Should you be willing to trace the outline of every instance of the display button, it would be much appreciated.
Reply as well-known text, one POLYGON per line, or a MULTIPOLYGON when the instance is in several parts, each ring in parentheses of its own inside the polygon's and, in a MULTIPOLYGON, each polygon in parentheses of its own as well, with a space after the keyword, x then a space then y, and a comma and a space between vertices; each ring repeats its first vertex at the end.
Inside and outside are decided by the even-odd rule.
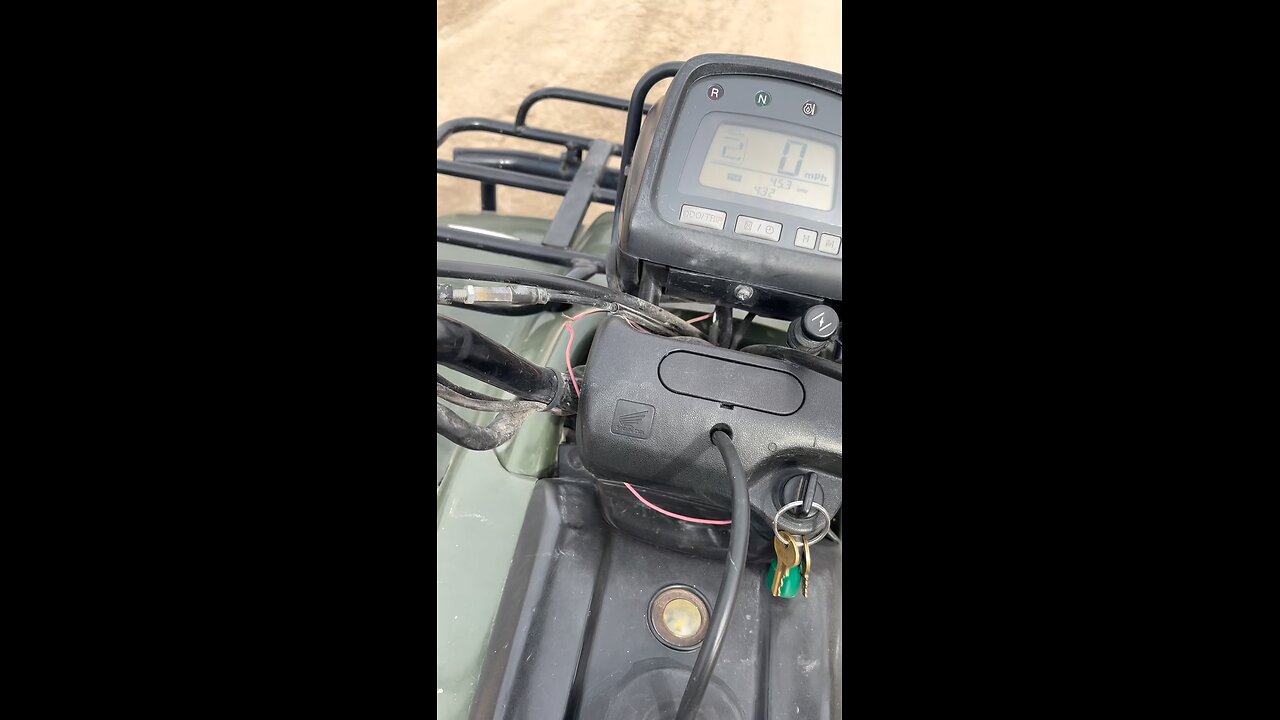
POLYGON ((797 230, 795 241, 795 245, 802 248, 815 249, 818 238, 818 233, 812 230, 801 228, 797 230))
POLYGON ((689 205, 682 205, 680 216, 680 223, 720 230, 724 228, 727 216, 725 212, 689 205))
POLYGON ((841 241, 841 237, 824 233, 821 236, 819 247, 820 252, 831 254, 838 254, 840 249, 841 241))
POLYGON ((736 223, 735 232, 742 235, 778 242, 781 235, 782 227, 780 223, 744 216, 739 216, 736 223))

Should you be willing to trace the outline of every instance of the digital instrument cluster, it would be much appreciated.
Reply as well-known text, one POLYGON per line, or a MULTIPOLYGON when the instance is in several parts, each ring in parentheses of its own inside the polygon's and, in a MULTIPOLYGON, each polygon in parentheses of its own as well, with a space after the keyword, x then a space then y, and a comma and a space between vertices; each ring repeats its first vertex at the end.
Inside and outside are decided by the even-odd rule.
POLYGON ((703 55, 688 61, 642 127, 620 212, 619 248, 629 262, 645 262, 676 270, 826 299, 841 300, 840 280, 847 243, 842 224, 843 177, 842 172, 842 76, 831 72, 776 60, 731 55, 703 55))

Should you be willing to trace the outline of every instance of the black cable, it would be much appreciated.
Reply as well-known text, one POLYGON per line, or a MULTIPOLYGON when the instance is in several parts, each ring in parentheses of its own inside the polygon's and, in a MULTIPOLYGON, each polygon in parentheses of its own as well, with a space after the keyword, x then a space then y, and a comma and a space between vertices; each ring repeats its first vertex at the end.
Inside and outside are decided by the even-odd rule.
MULTIPOLYGON (((498 303, 467 304, 463 303, 455 304, 451 301, 442 302, 438 299, 437 303, 473 311, 504 316, 528 316, 546 312, 557 314, 569 311, 571 304, 563 302, 555 302, 553 297, 553 301, 545 305, 521 305, 515 306, 498 303)), ((587 265, 577 265, 566 272, 564 277, 578 280, 587 281, 599 272, 595 267, 587 265)), ((442 287, 438 282, 438 289, 442 287)), ((452 291, 449 286, 442 286, 448 288, 452 291)))
POLYGON ((437 372, 437 384, 442 385, 458 394, 477 400, 495 402, 504 402, 501 398, 497 398, 464 388, 450 381, 442 375, 437 372))
POLYGON ((555 303, 544 305, 528 305, 514 306, 497 303, 470 304, 463 304, 447 305, 449 307, 495 315, 514 317, 535 315, 546 312, 559 313, 568 311, 571 306, 566 303, 555 303))
POLYGON ((566 266, 576 271, 580 266, 588 266, 595 272, 604 272, 605 266, 603 258, 568 249, 538 245, 514 239, 487 234, 437 223, 437 242, 475 249, 548 263, 566 266))
POLYGON ((659 333, 683 334, 703 338, 701 332, 673 314, 628 294, 619 292, 564 276, 546 274, 531 270, 457 261, 437 260, 437 277, 452 277, 499 282, 513 282, 541 287, 550 291, 549 298, 550 302, 567 302, 629 313, 649 330, 659 333))
POLYGON ((628 294, 567 277, 532 270, 478 263, 437 259, 437 277, 444 277, 529 285, 563 293, 569 293, 612 303, 648 318, 659 326, 674 334, 706 339, 704 333, 668 311, 628 294))
POLYGON ((732 504, 729 554, 706 636, 700 649, 677 712, 676 720, 693 720, 710 680, 714 666, 721 651, 746 560, 750 531, 750 516, 745 473, 730 434, 718 428, 711 432, 711 441, 720 451, 728 473, 732 490, 732 504))
POLYGON ((714 341, 716 345, 727 348, 731 346, 733 330, 733 323, 732 308, 724 305, 718 305, 714 310, 714 322, 715 326, 714 341))
POLYGON ((818 357, 787 347, 771 345, 752 345, 741 349, 742 352, 761 355, 789 361, 833 378, 842 382, 842 364, 818 357))
POLYGON ((439 399, 466 408, 486 412, 520 412, 529 410, 536 411, 547 409, 547 404, 520 400, 480 400, 455 392, 441 384, 437 384, 437 395, 439 399))
POLYGON ((644 101, 652 88, 663 79, 674 77, 684 66, 685 62, 673 61, 655 67, 644 74, 635 86, 630 100, 624 138, 620 167, 624 172, 620 174, 617 195, 620 200, 625 190, 625 170, 631 166, 640 131, 642 114, 644 114, 644 101))
POLYGON ((537 365, 463 323, 445 316, 437 315, 436 348, 436 363, 450 368, 517 396, 521 399, 538 401, 547 404, 563 393, 561 373, 550 368, 537 365))
POLYGON ((578 265, 568 271, 564 277, 585 281, 590 280, 596 274, 600 272, 595 266, 587 265, 578 265))
POLYGON ((653 86, 663 79, 675 76, 683 66, 683 62, 668 62, 651 69, 639 80, 633 90, 629 105, 616 192, 615 209, 612 223, 610 247, 606 256, 606 274, 609 287, 615 290, 621 290, 621 281, 618 264, 620 229, 620 221, 624 211, 624 196, 628 173, 632 161, 639 134, 645 99, 653 86))
POLYGON ((743 320, 736 324, 730 346, 731 349, 736 349, 742 342, 751 323, 758 315, 753 312, 749 312, 743 320))
POLYGON ((560 314, 568 312, 573 304, 604 309, 612 313, 624 315, 650 332, 661 335, 672 332, 671 328, 655 321, 649 317, 630 308, 622 307, 616 303, 596 298, 570 293, 550 292, 548 305, 522 305, 514 306, 508 303, 490 302, 471 304, 449 304, 443 306, 490 314, 506 316, 528 316, 546 312, 560 314))
MULTIPOLYGON (((625 319, 629 319, 651 333, 662 335, 671 332, 671 328, 656 321, 644 314, 610 301, 571 293, 549 292, 549 298, 551 302, 561 302, 603 309, 625 319)), ((673 337, 685 337, 677 335, 673 337)), ((697 340, 692 338, 685 339, 697 340)))
POLYGON ((464 420, 451 410, 437 403, 437 433, 454 443, 473 450, 490 450, 508 441, 521 426, 532 410, 499 413, 487 427, 480 427, 464 420))

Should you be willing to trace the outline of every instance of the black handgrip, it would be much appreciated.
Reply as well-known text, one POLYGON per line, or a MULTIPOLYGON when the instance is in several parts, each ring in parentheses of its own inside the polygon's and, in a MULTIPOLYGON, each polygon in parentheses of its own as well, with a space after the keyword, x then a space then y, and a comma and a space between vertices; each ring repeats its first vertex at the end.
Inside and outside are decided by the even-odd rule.
POLYGON ((536 365, 468 326, 451 318, 437 315, 437 363, 451 368, 511 393, 522 399, 548 403, 560 394, 561 380, 558 372, 550 368, 536 365))

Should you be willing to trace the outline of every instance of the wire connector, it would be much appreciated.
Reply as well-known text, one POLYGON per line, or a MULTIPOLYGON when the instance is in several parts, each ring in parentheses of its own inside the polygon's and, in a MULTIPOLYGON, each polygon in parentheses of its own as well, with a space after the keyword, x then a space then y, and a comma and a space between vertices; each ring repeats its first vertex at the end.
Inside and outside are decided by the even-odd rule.
POLYGON ((514 285, 491 287, 481 287, 468 285, 462 288, 454 289, 452 299, 454 303, 470 304, 498 303, 515 306, 548 304, 551 295, 546 289, 524 285, 514 285))

